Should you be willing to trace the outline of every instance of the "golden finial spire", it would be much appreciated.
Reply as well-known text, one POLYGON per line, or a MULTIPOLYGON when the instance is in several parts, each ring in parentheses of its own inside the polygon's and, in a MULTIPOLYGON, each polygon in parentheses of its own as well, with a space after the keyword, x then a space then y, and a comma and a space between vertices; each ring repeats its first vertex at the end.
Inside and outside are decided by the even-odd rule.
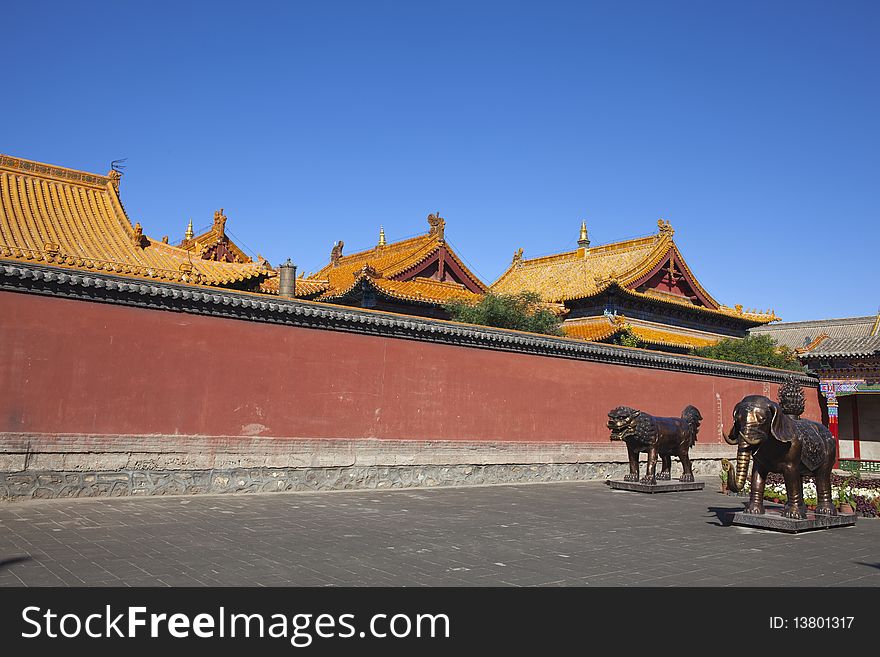
POLYGON ((194 233, 193 228, 192 219, 190 218, 184 237, 186 240, 190 240, 194 237, 194 233))
POLYGON ((578 242, 579 247, 588 248, 590 244, 585 219, 582 223, 580 230, 580 236, 578 242))
POLYGON ((380 225, 379 239, 378 246, 385 246, 386 244, 386 237, 384 231, 384 227, 380 225))

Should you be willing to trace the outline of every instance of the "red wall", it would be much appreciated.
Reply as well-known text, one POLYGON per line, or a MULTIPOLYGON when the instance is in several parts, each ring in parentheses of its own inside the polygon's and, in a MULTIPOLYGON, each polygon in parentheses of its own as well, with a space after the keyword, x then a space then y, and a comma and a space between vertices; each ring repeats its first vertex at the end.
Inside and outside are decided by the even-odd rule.
MULTIPOLYGON (((705 416, 700 443, 718 442, 718 418, 729 428, 732 408, 746 394, 768 394, 775 399, 777 386, 743 380, 655 370, 235 320, 0 291, 0 431, 52 433, 255 435, 313 438, 351 438, 546 441, 608 441, 607 412, 616 405, 629 405, 659 415, 678 415, 687 404, 695 404, 705 416)), ((809 390, 806 417, 820 419, 817 393, 809 390)))

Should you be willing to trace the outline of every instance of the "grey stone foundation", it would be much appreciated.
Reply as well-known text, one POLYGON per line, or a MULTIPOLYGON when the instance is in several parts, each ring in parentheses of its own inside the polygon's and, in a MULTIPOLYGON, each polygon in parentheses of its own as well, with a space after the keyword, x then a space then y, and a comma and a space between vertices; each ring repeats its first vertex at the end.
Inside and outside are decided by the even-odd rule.
MULTIPOLYGON (((445 441, 315 441, 279 438, 250 439, 167 436, 41 436, 0 433, 0 494, 0 501, 55 498, 246 493, 408 488, 618 479, 628 472, 625 449, 601 443, 563 444, 445 441)), ((709 445, 692 451, 692 467, 697 476, 715 476, 720 470, 720 458, 733 456, 726 447, 709 445)), ((673 478, 680 474, 680 463, 673 461, 673 478)))

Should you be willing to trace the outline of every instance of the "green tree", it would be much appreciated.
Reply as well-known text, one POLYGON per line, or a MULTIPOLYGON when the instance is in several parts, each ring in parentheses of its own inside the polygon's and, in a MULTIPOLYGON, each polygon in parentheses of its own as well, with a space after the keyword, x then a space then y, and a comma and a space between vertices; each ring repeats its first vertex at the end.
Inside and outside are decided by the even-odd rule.
POLYGON ((534 292, 522 292, 515 294, 498 294, 488 293, 477 303, 472 305, 461 301, 452 301, 444 306, 452 319, 459 322, 553 335, 562 335, 560 318, 546 308, 542 308, 540 295, 534 292))
POLYGON ((612 344, 629 347, 639 347, 644 346, 642 342, 635 334, 629 326, 626 326, 623 330, 618 332, 610 339, 609 343, 612 344))
POLYGON ((779 345, 770 335, 753 335, 741 339, 737 338, 724 339, 715 345, 693 349, 691 353, 698 356, 709 358, 750 364, 794 371, 805 371, 805 367, 799 362, 793 350, 785 346, 779 345))

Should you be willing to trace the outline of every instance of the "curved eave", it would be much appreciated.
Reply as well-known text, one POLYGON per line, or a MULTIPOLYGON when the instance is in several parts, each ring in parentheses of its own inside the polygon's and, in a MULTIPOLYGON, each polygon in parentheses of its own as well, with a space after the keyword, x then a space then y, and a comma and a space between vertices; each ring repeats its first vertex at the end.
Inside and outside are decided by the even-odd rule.
POLYGON ((325 302, 340 301, 355 291, 357 287, 365 282, 378 294, 388 299, 430 306, 441 306, 457 298, 467 298, 467 296, 478 296, 461 287, 461 294, 451 294, 443 298, 421 295, 421 296, 402 293, 398 290, 383 286, 381 282, 384 279, 377 279, 365 274, 360 274, 351 285, 342 290, 320 296, 316 299, 325 302))
MULTIPOLYGON (((613 284, 617 286, 618 290, 633 297, 689 309, 702 313, 740 320, 755 326, 766 324, 779 319, 778 317, 765 315, 741 314, 733 310, 725 310, 723 306, 716 310, 702 306, 698 306, 683 300, 679 301, 672 299, 634 291, 615 282, 613 284)), ((602 289, 607 289, 610 285, 602 289)))

